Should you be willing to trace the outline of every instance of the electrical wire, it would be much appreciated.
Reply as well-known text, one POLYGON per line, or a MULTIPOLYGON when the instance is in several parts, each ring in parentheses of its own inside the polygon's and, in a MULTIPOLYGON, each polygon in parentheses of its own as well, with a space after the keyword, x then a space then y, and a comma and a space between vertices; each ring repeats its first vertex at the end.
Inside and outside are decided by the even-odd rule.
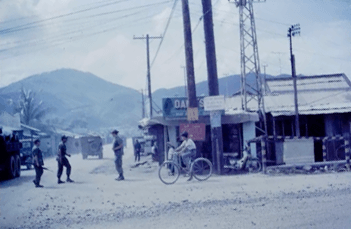
MULTIPOLYGON (((13 47, 8 48, 4 48, 0 50, 2 52, 11 50, 25 47, 27 45, 31 45, 31 47, 35 46, 37 44, 42 44, 42 42, 46 42, 47 43, 51 41, 59 41, 63 39, 61 38, 66 38, 66 35, 74 35, 78 33, 82 33, 85 29, 91 29, 91 28, 99 26, 101 28, 102 23, 97 23, 97 24, 93 26, 89 24, 86 28, 81 28, 78 30, 74 29, 70 31, 67 31, 62 34, 58 37, 55 35, 52 36, 53 40, 49 39, 48 41, 48 38, 36 39, 30 41, 26 41, 26 43, 22 45, 20 45, 13 47)), ((140 13, 143 11, 137 11, 137 12, 125 15, 115 18, 109 20, 106 24, 107 24, 119 19, 129 17, 140 13)), ((141 6, 144 7, 153 7, 156 5, 152 4, 148 4, 148 5, 141 6)), ((136 9, 140 8, 140 6, 136 7, 132 8, 134 9, 136 9)), ((149 18, 149 15, 148 17, 145 18, 149 18)), ((152 17, 154 16, 153 14, 152 17)))
POLYGON ((169 25, 171 21, 172 17, 176 7, 178 0, 174 0, 174 3, 170 14, 164 31, 160 42, 155 55, 153 59, 151 65, 151 69, 157 57, 161 47, 166 34, 168 30, 169 25))
MULTIPOLYGON (((25 16, 11 19, 2 21, 1 20, 0 25, 22 20, 32 18, 37 18, 37 15, 32 15, 28 16, 25 16)), ((114 0, 102 0, 97 2, 85 4, 77 7, 72 8, 75 9, 85 8, 83 7, 87 6, 96 5, 96 4, 109 2, 116 1, 114 0)), ((52 11, 54 12, 50 12, 50 13, 61 12, 59 11, 52 11)))
POLYGON ((16 31, 18 31, 21 29, 25 29, 30 25, 34 25, 40 23, 42 23, 48 21, 74 15, 77 14, 89 11, 100 8, 123 2, 128 0, 117 0, 119 1, 114 1, 114 2, 102 5, 88 8, 81 10, 76 11, 64 14, 59 15, 44 19, 39 20, 32 22, 27 23, 22 25, 17 25, 19 26, 12 27, 5 29, 0 30, 0 34, 8 33, 16 31))
MULTIPOLYGON (((88 11, 86 8, 85 10, 77 11, 73 13, 65 14, 53 17, 46 19, 40 20, 36 22, 28 23, 24 25, 14 27, 6 29, 0 30, 0 35, 2 34, 6 34, 25 30, 30 29, 34 29, 32 28, 38 27, 37 23, 40 23, 64 17, 73 15, 77 13, 80 13, 88 11)), ((163 1, 161 2, 133 7, 106 12, 96 14, 83 17, 74 20, 80 20, 86 18, 91 18, 113 14, 122 12, 130 10, 132 10, 154 6, 161 4, 169 3, 169 1, 163 1)), ((117 3, 122 2, 127 0, 121 0, 117 3)), ((94 8, 89 8, 90 11, 94 8)))
MULTIPOLYGON (((124 25, 114 26, 114 27, 98 31, 99 32, 93 32, 88 34, 78 35, 74 37, 71 37, 65 40, 58 41, 58 43, 48 45, 48 46, 37 49, 36 49, 33 51, 32 52, 35 52, 48 49, 49 48, 60 46, 66 43, 75 41, 81 39, 97 35, 109 32, 121 28, 125 26, 131 27, 132 24, 122 24, 124 25)), ((151 18, 155 16, 153 15, 151 16, 145 17, 132 21, 134 22, 138 22, 134 24, 136 25, 140 25, 140 22, 138 21, 146 22, 145 19, 151 18)), ((4 57, 6 58, 0 58, 2 60, 9 59, 14 57, 19 56, 26 54, 31 53, 31 52, 25 52, 27 53, 22 52, 15 55, 4 57)))
MULTIPOLYGON (((81 27, 81 25, 78 26, 80 27, 77 31, 76 27, 69 31, 67 31, 59 35, 54 34, 50 37, 46 37, 44 38, 31 40, 22 42, 24 44, 13 47, 12 47, 5 49, 0 49, 0 52, 7 51, 14 49, 22 48, 27 46, 30 45, 34 45, 38 43, 41 44, 42 42, 46 42, 46 43, 54 41, 59 40, 62 38, 66 38, 67 35, 73 35, 79 33, 83 33, 81 32, 87 29, 91 29, 90 30, 95 27, 100 27, 103 25, 100 21, 94 25, 89 24, 85 27, 81 27)), ((139 14, 144 11, 142 10, 136 12, 124 15, 111 19, 107 22, 104 24, 109 24, 117 20, 118 20, 139 14)))

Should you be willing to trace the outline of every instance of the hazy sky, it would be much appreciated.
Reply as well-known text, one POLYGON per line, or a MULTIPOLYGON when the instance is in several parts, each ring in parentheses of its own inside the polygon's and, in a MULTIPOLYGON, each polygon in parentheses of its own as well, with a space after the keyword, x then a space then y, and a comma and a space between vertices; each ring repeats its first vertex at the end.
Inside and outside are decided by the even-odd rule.
MULTIPOLYGON (((164 0, 0 0, 0 88, 31 75, 61 68, 72 68, 93 73, 106 80, 139 90, 146 87, 146 46, 144 40, 133 40, 133 35, 140 36, 148 34, 158 36, 164 32, 174 1, 164 0)), ((292 24, 301 23, 301 36, 293 39, 297 74, 311 75, 337 73, 342 72, 351 78, 351 0, 268 0, 264 3, 254 4, 255 12, 260 60, 262 65, 267 64, 267 73, 275 75, 282 73, 290 73, 289 42, 286 36, 288 27, 292 24)), ((152 90, 184 85, 184 54, 181 9, 181 1, 179 0, 159 53, 152 67, 152 90)), ((226 0, 213 0, 215 36, 219 77, 240 73, 239 21, 238 8, 226 0)), ((196 82, 207 79, 203 27, 202 21, 198 24, 202 11, 201 0, 189 0, 192 20, 195 70, 196 82)), ((150 48, 153 61, 160 40, 152 40, 150 48)))

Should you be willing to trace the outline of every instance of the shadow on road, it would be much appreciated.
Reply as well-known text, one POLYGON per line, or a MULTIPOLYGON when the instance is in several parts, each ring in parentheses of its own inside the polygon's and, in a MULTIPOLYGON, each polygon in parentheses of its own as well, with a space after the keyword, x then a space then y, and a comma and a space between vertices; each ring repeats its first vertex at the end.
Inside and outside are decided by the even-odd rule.
POLYGON ((24 175, 18 178, 12 179, 9 180, 9 179, 6 180, 1 177, 0 184, 1 189, 7 188, 15 186, 19 186, 23 184, 23 183, 32 182, 33 178, 34 180, 34 174, 32 175, 27 174, 29 175, 24 175))

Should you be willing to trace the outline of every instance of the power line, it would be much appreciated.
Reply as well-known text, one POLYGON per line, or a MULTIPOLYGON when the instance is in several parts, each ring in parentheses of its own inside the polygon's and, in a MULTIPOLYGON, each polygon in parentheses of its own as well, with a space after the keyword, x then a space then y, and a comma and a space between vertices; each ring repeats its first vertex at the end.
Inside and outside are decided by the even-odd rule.
POLYGON ((174 3, 169 17, 163 34, 161 37, 161 40, 158 47, 155 55, 154 58, 151 63, 151 69, 158 55, 160 49, 162 45, 164 38, 166 34, 171 20, 177 4, 178 0, 174 0, 174 3))
POLYGON ((40 23, 56 19, 73 15, 89 11, 100 8, 115 4, 117 4, 121 2, 128 1, 126 0, 120 0, 110 3, 106 4, 81 10, 76 11, 52 17, 32 22, 17 26, 11 28, 11 27, 6 29, 0 30, 0 33, 3 33, 10 32, 17 29, 25 27, 29 25, 37 24, 40 23))
MULTIPOLYGON (((5 24, 12 23, 10 22, 20 21, 26 19, 32 18, 36 18, 39 16, 35 15, 32 15, 28 16, 24 16, 16 18, 10 19, 3 21, 0 22, 0 25, 5 24)), ((71 8, 74 9, 79 9, 87 6, 96 5, 102 3, 111 2, 116 0, 102 0, 100 1, 86 4, 71 8)), ((63 12, 61 11, 51 11, 53 12, 48 12, 52 14, 52 13, 59 12, 63 12)))
MULTIPOLYGON (((98 23, 94 25, 89 24, 89 25, 85 27, 81 27, 81 25, 80 24, 80 29, 78 30, 75 28, 72 29, 74 30, 67 31, 59 35, 55 34, 50 37, 45 37, 45 38, 29 40, 20 42, 15 42, 21 44, 22 42, 22 45, 20 45, 12 47, 5 49, 0 49, 0 53, 2 51, 6 51, 20 48, 28 46, 26 45, 36 44, 40 42, 40 44, 42 44, 41 42, 45 42, 47 43, 51 41, 52 42, 59 40, 66 37, 66 35, 73 35, 79 33, 83 33, 81 32, 87 28, 89 28, 90 29, 99 26, 100 28, 102 24, 100 23, 98 23), (50 39, 53 38, 55 39, 50 39)), ((125 15, 115 18, 112 19, 106 23, 104 24, 108 24, 114 21, 136 15, 143 11, 137 11, 137 12, 125 15)))
MULTIPOLYGON (((82 27, 80 23, 79 28, 80 29, 74 29, 70 31, 67 31, 59 35, 59 37, 55 34, 50 37, 47 37, 39 39, 35 39, 27 41, 19 41, 15 42, 18 44, 22 44, 23 45, 18 45, 13 47, 5 48, 1 50, 2 52, 16 49, 26 47, 27 45, 31 45, 31 47, 35 46, 36 45, 42 45, 43 43, 54 42, 55 42, 67 39, 66 35, 68 36, 73 36, 78 33, 78 36, 84 32, 84 30, 93 28, 99 26, 100 28, 102 24, 100 22, 93 25, 90 24, 85 27, 82 27), (50 39, 53 38, 55 39, 50 39)), ((124 15, 116 18, 111 19, 107 22, 104 24, 108 24, 111 23, 116 20, 129 17, 133 15, 136 15, 141 13, 142 12, 146 12, 141 10, 133 13, 124 15)), ((156 5, 152 4, 149 4, 141 7, 153 7, 156 5)), ((153 17, 155 14, 152 15, 147 17, 141 18, 143 19, 147 19, 153 17)), ((134 7, 130 9, 140 8, 140 6, 136 7, 134 7)), ((71 37, 67 38, 70 40, 73 38, 71 37)), ((134 20, 136 21, 140 20, 139 18, 138 20, 134 20)), ((9 44, 4 44, 7 45, 9 44)))
MULTIPOLYGON (((6 29, 0 30, 0 34, 6 34, 20 31, 35 28, 39 26, 37 24, 48 21, 60 18, 67 16, 70 16, 79 13, 89 11, 87 10, 80 10, 82 11, 77 11, 73 13, 65 14, 41 20, 23 25, 10 28, 6 29)), ((169 1, 165 1, 161 2, 134 7, 106 12, 96 14, 70 20, 79 20, 87 18, 93 18, 95 17, 108 15, 122 12, 130 10, 133 10, 143 8, 169 3, 169 1)), ((121 0, 117 2, 122 2, 127 0, 121 0)), ((88 9, 91 10, 92 8, 88 9)))
MULTIPOLYGON (((131 26, 131 24, 122 24, 124 25, 115 26, 113 27, 88 34, 78 35, 74 37, 70 37, 70 38, 64 40, 58 41, 59 43, 49 45, 40 49, 37 49, 31 52, 23 53, 23 52, 15 55, 4 57, 6 58, 0 58, 1 60, 10 59, 10 58, 26 54, 38 51, 45 50, 49 48, 56 47, 64 44, 68 42, 72 42, 76 40, 93 36, 109 32, 120 28, 126 26, 131 26)), ((148 17, 140 18, 136 20, 132 21, 135 22, 139 22, 135 25, 140 25, 139 21, 145 22, 145 18, 146 19, 150 18, 150 16, 148 17)), ((155 15, 151 16, 152 17, 155 15)))

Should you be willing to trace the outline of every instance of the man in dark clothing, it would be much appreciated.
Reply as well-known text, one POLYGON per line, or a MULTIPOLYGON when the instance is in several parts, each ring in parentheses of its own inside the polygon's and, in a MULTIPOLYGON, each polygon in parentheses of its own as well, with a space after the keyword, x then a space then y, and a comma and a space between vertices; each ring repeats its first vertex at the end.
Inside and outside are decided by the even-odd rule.
POLYGON ((119 174, 119 177, 115 179, 118 181, 124 180, 122 165, 122 158, 124 153, 123 150, 123 141, 118 135, 119 131, 115 130, 111 132, 114 138, 113 148, 112 148, 115 154, 115 163, 116 169, 119 174))
POLYGON ((138 140, 137 139, 134 147, 135 149, 135 162, 140 161, 140 156, 141 146, 138 140))
POLYGON ((69 157, 72 155, 68 154, 67 155, 66 141, 67 143, 67 138, 65 135, 61 137, 62 141, 59 145, 58 150, 58 154, 57 158, 58 164, 58 170, 57 174, 58 180, 58 184, 65 183, 61 180, 61 176, 63 172, 63 167, 65 166, 66 168, 67 180, 65 181, 70 182, 74 182, 74 181, 70 179, 71 167, 71 166, 67 158, 66 159, 66 155, 69 157))
POLYGON ((35 167, 36 177, 34 181, 33 179, 33 183, 34 183, 36 188, 41 188, 44 186, 40 185, 40 180, 43 173, 43 167, 42 167, 44 164, 43 159, 42 152, 39 147, 40 147, 40 140, 38 139, 37 138, 34 142, 34 146, 32 150, 33 161, 34 169, 35 167))

